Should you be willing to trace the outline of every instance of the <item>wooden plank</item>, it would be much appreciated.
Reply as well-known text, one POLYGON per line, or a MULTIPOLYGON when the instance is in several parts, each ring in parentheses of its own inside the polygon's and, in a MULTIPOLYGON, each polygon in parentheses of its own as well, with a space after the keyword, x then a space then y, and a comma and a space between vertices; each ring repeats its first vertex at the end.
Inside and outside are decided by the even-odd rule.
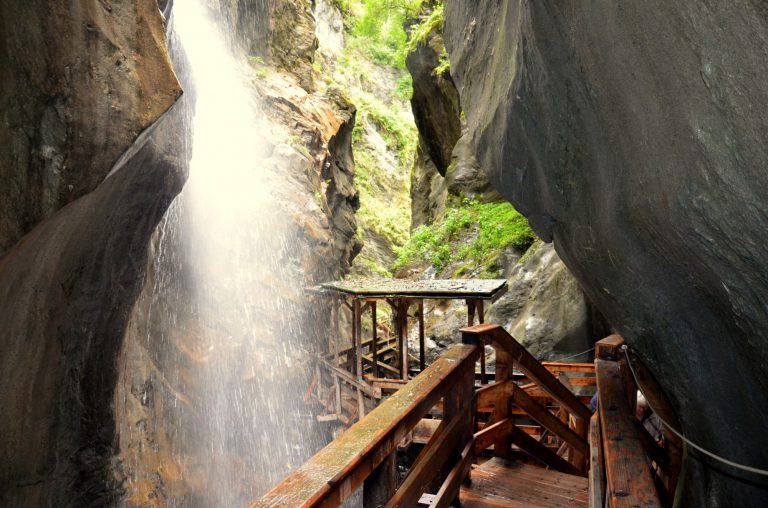
POLYGON ((414 427, 412 434, 413 442, 419 444, 426 444, 431 440, 442 421, 437 419, 423 419, 414 427))
POLYGON ((473 481, 471 485, 464 485, 461 489, 462 508, 480 507, 529 508, 537 507, 548 508, 586 508, 588 495, 587 490, 587 479, 557 472, 526 464, 521 464, 494 458, 479 466, 472 466, 473 481))
POLYGON ((292 473, 250 507, 298 507, 339 505, 355 491, 369 474, 395 449, 397 445, 447 390, 464 377, 464 370, 473 367, 479 353, 476 347, 471 345, 455 345, 412 381, 385 401, 292 473))
POLYGON ((581 471, 542 444, 531 437, 521 430, 513 426, 511 433, 512 442, 527 453, 544 464, 558 471, 579 476, 584 475, 581 471))
POLYGON ((552 372, 577 372, 586 373, 594 375, 594 364, 591 362, 566 362, 544 361, 541 362, 543 366, 552 372))
POLYGON ((599 424, 599 417, 596 412, 590 420, 589 440, 590 448, 589 491, 589 508, 604 508, 603 482, 604 468, 602 460, 602 445, 599 424))
POLYGON ((497 325, 493 325, 489 329, 486 324, 462 329, 462 333, 475 333, 479 335, 490 335, 496 347, 507 351, 520 369, 533 381, 561 403, 574 415, 588 420, 592 412, 569 390, 565 387, 504 329, 497 325))
POLYGON ((619 363, 615 361, 598 359, 595 361, 598 383, 600 427, 602 431, 606 477, 607 481, 605 492, 608 504, 615 508, 626 508, 641 506, 649 508, 661 506, 653 482, 642 447, 633 423, 633 411, 628 407, 623 377, 619 363))
POLYGON ((434 499, 430 505, 431 508, 448 508, 458 496, 462 482, 466 477, 470 469, 474 456, 474 441, 470 440, 466 445, 462 451, 458 462, 453 468, 437 493, 434 499))
POLYGON ((563 422, 545 408, 541 406, 523 390, 516 388, 513 393, 513 399, 515 403, 525 411, 539 423, 580 452, 586 454, 588 450, 587 442, 580 436, 572 430, 563 422))
POLYGON ((355 376, 344 370, 336 367, 321 358, 317 361, 339 377, 338 378, 360 390, 367 395, 371 397, 376 398, 375 390, 364 381, 362 380, 358 381, 355 376))
MULTIPOLYGON (((453 449, 453 445, 463 432, 466 421, 458 413, 450 422, 442 432, 440 427, 428 445, 419 455, 402 484, 387 503, 385 508, 396 508, 411 507, 415 505, 430 482, 437 474, 440 468, 450 456, 453 449)), ((468 406, 464 412, 469 412, 468 406)))

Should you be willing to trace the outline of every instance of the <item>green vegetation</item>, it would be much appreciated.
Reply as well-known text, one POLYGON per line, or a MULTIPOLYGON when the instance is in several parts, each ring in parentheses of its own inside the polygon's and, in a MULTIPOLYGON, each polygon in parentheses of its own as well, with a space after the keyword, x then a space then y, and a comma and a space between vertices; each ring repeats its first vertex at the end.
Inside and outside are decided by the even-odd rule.
POLYGON ((526 219, 508 203, 482 203, 472 200, 464 199, 460 206, 447 210, 444 218, 429 226, 422 226, 414 230, 408 242, 399 250, 394 269, 414 263, 423 262, 431 264, 438 272, 458 263, 462 263, 452 275, 459 276, 470 270, 479 270, 479 276, 496 277, 500 268, 497 263, 502 250, 510 245, 521 251, 528 249, 536 238, 526 219))
POLYGON ((412 52, 416 50, 419 43, 426 43, 427 38, 431 32, 436 31, 442 34, 444 7, 442 3, 438 3, 427 17, 422 21, 411 28, 407 48, 408 52, 412 52))
POLYGON ((440 55, 438 63, 433 72, 437 76, 441 76, 445 74, 450 72, 450 61, 447 53, 444 48, 440 55))
POLYGON ((403 28, 406 20, 415 18, 421 8, 423 0, 347 0, 336 2, 343 12, 348 13, 351 37, 347 44, 351 47, 364 51, 371 60, 377 64, 390 66, 399 69, 404 69, 408 36, 403 28))

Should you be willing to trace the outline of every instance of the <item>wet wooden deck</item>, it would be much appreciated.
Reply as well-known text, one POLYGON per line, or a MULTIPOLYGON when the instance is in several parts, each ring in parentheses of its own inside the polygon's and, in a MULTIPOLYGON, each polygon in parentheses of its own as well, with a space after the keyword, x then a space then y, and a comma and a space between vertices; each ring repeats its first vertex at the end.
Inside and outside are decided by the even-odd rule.
POLYGON ((520 508, 572 508, 588 506, 588 482, 587 478, 565 474, 552 470, 530 465, 507 461, 499 458, 494 458, 478 466, 473 466, 471 486, 462 486, 460 496, 464 508, 497 508, 501 507, 520 508))

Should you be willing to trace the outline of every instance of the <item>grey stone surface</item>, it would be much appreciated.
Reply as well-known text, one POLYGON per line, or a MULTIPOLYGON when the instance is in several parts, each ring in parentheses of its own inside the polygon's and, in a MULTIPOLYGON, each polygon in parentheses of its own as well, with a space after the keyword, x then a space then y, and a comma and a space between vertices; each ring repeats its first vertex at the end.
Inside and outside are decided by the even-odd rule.
MULTIPOLYGON (((445 37, 475 153, 496 188, 527 216, 542 239, 551 240, 590 298, 654 372, 672 400, 688 436, 713 451, 741 463, 764 467, 768 462, 768 438, 761 430, 768 421, 768 271, 768 249, 763 239, 768 211, 764 190, 768 181, 766 136, 768 13, 764 2, 742 0, 731 2, 481 2, 458 0, 446 3, 445 37)), ((682 506, 768 506, 767 480, 732 470, 692 451, 683 483, 682 506)))
MULTIPOLYGON (((147 140, 127 163, 89 194, 67 206, 27 235, 0 260, 0 349, 0 406, 4 415, 0 422, 0 505, 19 507, 56 506, 102 506, 114 504, 120 488, 112 480, 110 460, 115 450, 115 426, 112 402, 117 371, 115 364, 131 307, 142 286, 149 241, 155 226, 185 180, 172 146, 177 145, 175 136, 147 140)), ((176 119, 168 115, 158 128, 170 128, 176 119)))
POLYGON ((163 22, 154 0, 100 2, 91 0, 71 4, 41 0, 13 0, 0 3, 0 141, 0 245, 1 255, 37 224, 67 204, 95 189, 118 158, 149 125, 174 102, 181 92, 166 52, 163 22))

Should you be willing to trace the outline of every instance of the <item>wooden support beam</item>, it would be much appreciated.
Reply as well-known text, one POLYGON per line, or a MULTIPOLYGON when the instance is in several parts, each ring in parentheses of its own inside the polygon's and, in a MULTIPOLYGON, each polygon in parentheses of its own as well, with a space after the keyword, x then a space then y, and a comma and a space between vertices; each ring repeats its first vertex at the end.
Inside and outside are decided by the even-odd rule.
POLYGON ((603 447, 607 483, 605 491, 606 499, 612 508, 628 508, 636 506, 647 508, 661 507, 643 449, 634 426, 634 410, 628 406, 623 375, 618 361, 599 359, 595 360, 599 399, 598 408, 603 439, 603 447))
MULTIPOLYGON (((444 444, 455 443, 460 439, 464 429, 465 422, 462 414, 457 414, 446 426, 443 422, 435 433, 433 437, 415 461, 402 484, 386 505, 386 508, 409 508, 415 506, 424 491, 435 476, 442 465, 446 463, 453 451, 452 447, 444 444), (444 426, 444 431, 440 428, 444 426)), ((469 406, 463 411, 469 415, 469 406)))
POLYGON ((368 507, 377 507, 384 506, 387 502, 394 494, 397 488, 397 474, 396 453, 392 453, 364 480, 363 491, 363 506, 368 507))
MULTIPOLYGON (((484 343, 481 345, 480 368, 481 366, 480 379, 482 385, 487 384, 486 367, 486 363, 484 343)), ((483 300, 476 300, 476 306, 478 318, 478 324, 484 324, 484 304, 483 300)))
POLYGON ((512 442, 524 451, 547 466, 551 467, 556 470, 565 473, 580 476, 585 476, 584 473, 562 458, 542 444, 517 427, 513 425, 511 433, 512 442))
POLYGON ((475 449, 475 454, 478 455, 497 442, 503 442, 508 439, 512 431, 513 423, 510 419, 506 418, 493 424, 485 427, 474 435, 475 449))
POLYGON ((399 301, 399 310, 398 314, 400 321, 400 325, 398 333, 398 339, 399 361, 401 378, 404 380, 408 380, 408 363, 409 359, 408 354, 408 310, 409 304, 407 299, 401 298, 399 301))
POLYGON ((485 385, 475 391, 476 403, 478 408, 486 408, 487 406, 494 405, 502 399, 509 399, 512 395, 515 386, 512 380, 507 380, 505 381, 497 381, 491 384, 485 385))
MULTIPOLYGON (((563 422, 545 408, 540 405, 523 390, 518 387, 513 392, 513 398, 514 402, 535 420, 567 443, 582 454, 586 454, 588 451, 587 441, 569 428, 567 424, 563 422)), ((574 464, 580 470, 579 466, 574 464)))
POLYGON ((375 390, 362 379, 358 380, 356 377, 345 370, 334 366, 330 363, 322 359, 318 359, 318 362, 334 373, 340 379, 357 389, 361 390, 367 395, 375 398, 376 396, 375 390))

